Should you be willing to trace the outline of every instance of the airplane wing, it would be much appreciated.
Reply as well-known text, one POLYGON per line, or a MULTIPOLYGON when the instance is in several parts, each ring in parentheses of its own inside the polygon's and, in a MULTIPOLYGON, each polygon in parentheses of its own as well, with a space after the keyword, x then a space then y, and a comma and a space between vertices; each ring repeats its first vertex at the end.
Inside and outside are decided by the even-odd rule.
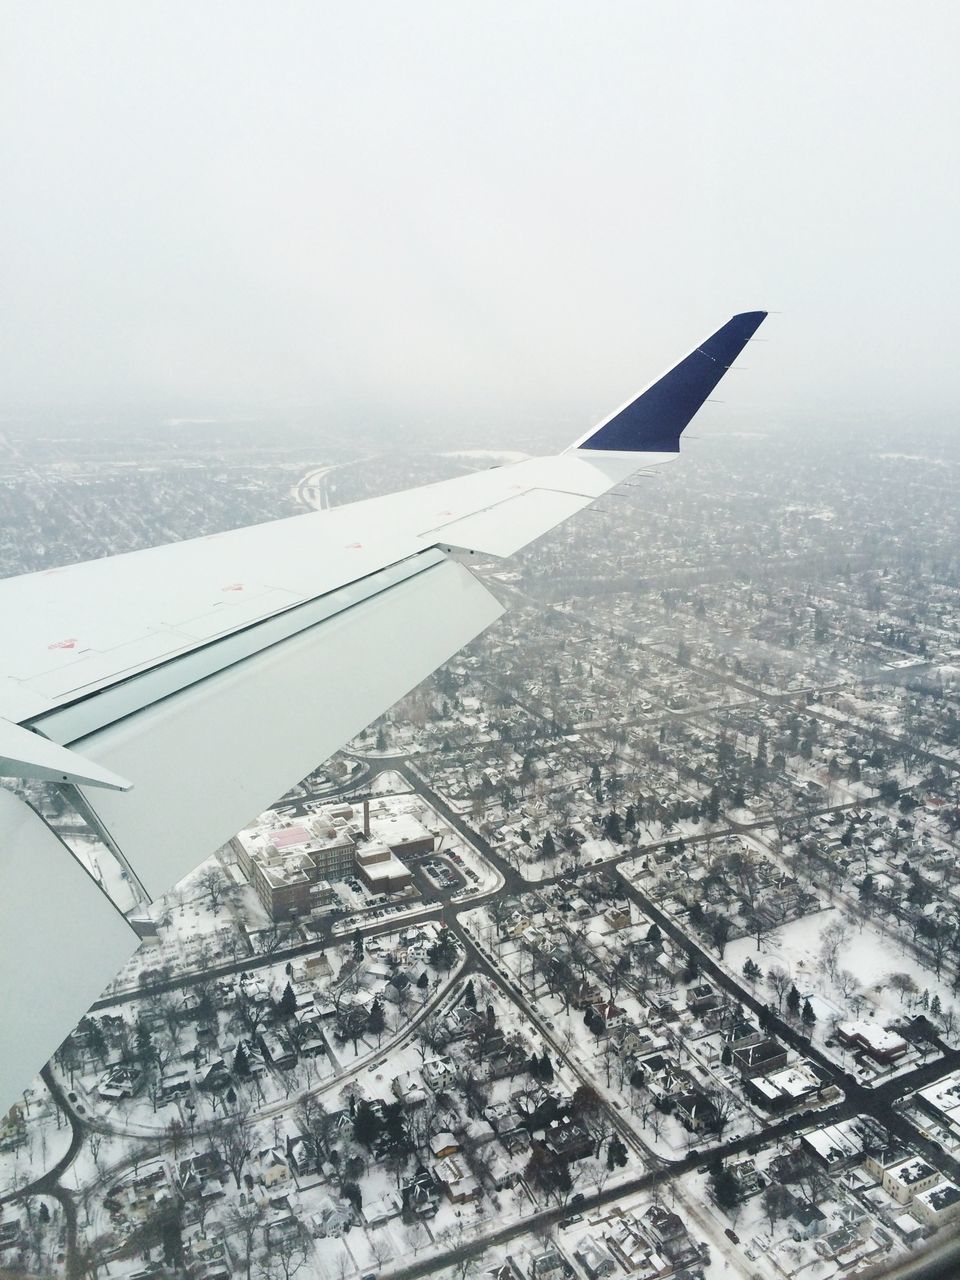
MULTIPOLYGON (((538 458, 351 505, 156 548, 0 581, 0 776, 56 783, 66 791, 148 901, 160 895, 498 617, 503 607, 466 567, 471 555, 510 556, 633 474, 676 457, 681 433, 764 319, 765 311, 736 315, 674 367, 559 455, 538 458)), ((137 946, 137 937, 110 900, 22 797, 0 791, 0 1115, 137 946), (56 989, 56 1003, 28 997, 56 989)))

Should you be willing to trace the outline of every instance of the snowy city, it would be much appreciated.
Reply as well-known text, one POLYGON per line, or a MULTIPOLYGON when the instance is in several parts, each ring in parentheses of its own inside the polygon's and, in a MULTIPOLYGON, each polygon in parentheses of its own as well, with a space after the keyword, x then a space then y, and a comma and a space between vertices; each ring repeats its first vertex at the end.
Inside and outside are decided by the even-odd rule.
MULTIPOLYGON (((624 489, 513 560, 481 562, 477 572, 511 606, 504 618, 151 907, 128 906, 142 945, 3 1121, 0 1136, 0 1258, 8 1270, 97 1277, 418 1277, 595 1280, 599 1277, 843 1277, 910 1250, 960 1219, 960 619, 958 458, 846 449, 829 473, 762 431, 705 439, 685 471, 624 489)), ((185 450, 151 472, 136 465, 136 441, 101 442, 92 458, 61 440, 40 474, 7 449, 1 478, 3 573, 59 564, 80 534, 111 552, 330 504, 495 463, 498 457, 387 453, 314 465, 306 454, 222 442, 214 431, 203 464, 185 450)), ((53 790, 32 795, 89 870, 116 894, 130 891, 121 871, 53 790)))

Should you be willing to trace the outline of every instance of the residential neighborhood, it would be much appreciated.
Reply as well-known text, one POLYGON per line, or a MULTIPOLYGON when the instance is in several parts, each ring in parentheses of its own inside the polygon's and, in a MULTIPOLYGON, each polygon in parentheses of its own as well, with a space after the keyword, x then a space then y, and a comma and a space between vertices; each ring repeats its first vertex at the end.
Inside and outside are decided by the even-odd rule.
MULTIPOLYGON (((857 475, 868 466, 875 493, 925 481, 920 462, 898 465, 879 452, 813 478, 800 457, 717 438, 683 487, 663 478, 653 507, 627 494, 513 559, 474 566, 511 607, 502 620, 248 825, 158 903, 129 907, 142 944, 0 1125, 0 1269, 92 1280, 488 1277, 506 1280, 831 1279, 856 1275, 956 1231, 960 1216, 960 590, 956 576, 957 509, 946 490, 928 493, 923 522, 905 529, 894 506, 862 497, 857 475), (779 552, 754 573, 749 529, 762 522, 779 552), (764 483, 755 497, 729 499, 747 453, 764 483)), ((213 474, 187 468, 201 498, 180 533, 319 503, 335 474, 342 499, 457 468, 449 457, 333 460, 319 479, 302 444, 260 466, 240 448, 213 474)), ((103 544, 121 550, 165 531, 141 505, 141 519, 111 524, 125 452, 52 472, 65 494, 83 486, 103 510, 103 544)), ((37 503, 36 481, 10 467, 1 484, 5 570, 53 564, 73 544, 71 505, 22 554, 7 530, 37 503)), ((95 878, 122 894, 124 877, 57 794, 35 784, 29 795, 95 878)), ((179 483, 174 469, 156 479, 157 501, 179 483)))

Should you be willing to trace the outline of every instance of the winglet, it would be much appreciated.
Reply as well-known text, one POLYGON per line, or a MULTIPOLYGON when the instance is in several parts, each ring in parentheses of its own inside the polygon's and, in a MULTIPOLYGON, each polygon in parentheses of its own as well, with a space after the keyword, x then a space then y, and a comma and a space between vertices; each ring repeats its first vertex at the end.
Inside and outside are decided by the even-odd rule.
POLYGON ((681 434, 766 317, 765 310, 737 314, 670 370, 574 444, 571 448, 631 452, 678 452, 681 434))

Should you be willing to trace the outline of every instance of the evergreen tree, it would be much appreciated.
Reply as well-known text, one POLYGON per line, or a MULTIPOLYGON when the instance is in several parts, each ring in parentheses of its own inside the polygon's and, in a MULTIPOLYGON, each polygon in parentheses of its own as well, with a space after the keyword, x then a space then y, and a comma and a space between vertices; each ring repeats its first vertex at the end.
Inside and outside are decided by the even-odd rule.
POLYGON ((812 1007, 808 999, 804 1001, 802 1012, 802 1020, 807 1027, 811 1027, 816 1020, 816 1016, 812 1007))
POLYGON ((143 1020, 138 1020, 137 1027, 137 1036, 136 1055, 139 1062, 144 1067, 154 1060, 154 1051, 150 1032, 143 1020))
POLYGON ((475 989, 472 977, 468 982, 465 991, 464 998, 464 1002, 467 1008, 475 1009, 477 1002, 475 989))
POLYGON ((741 1199, 740 1188, 737 1179, 730 1169, 723 1165, 712 1175, 714 1197, 718 1206, 727 1211, 731 1210, 739 1205, 741 1199))
POLYGON ((939 1017, 942 1011, 941 1001, 938 994, 935 993, 931 1001, 929 1011, 932 1017, 939 1017))
POLYGON ((386 1028, 386 1023, 385 1014, 382 1002, 378 999, 372 1003, 368 1016, 367 1027, 369 1032, 377 1037, 377 1044, 379 1048, 383 1033, 386 1028))
POLYGON ((249 1077, 250 1073, 250 1068, 249 1059, 243 1041, 238 1042, 233 1061, 233 1073, 236 1077, 241 1079, 249 1077))
POLYGON ((278 1006, 278 1012, 283 1018, 288 1019, 295 1014, 297 1006, 297 1001, 295 993, 289 980, 286 985, 278 1006))
POLYGON ((355 1139, 369 1150, 384 1130, 384 1124, 378 1112, 366 1101, 362 1101, 356 1107, 353 1117, 353 1133, 355 1139))
POLYGON ((620 818, 616 810, 612 810, 607 816, 604 821, 604 831, 606 836, 612 843, 619 844, 623 842, 623 837, 620 818))
POLYGON ((612 1171, 617 1167, 623 1167, 626 1165, 628 1156, 627 1149, 625 1145, 618 1135, 614 1134, 609 1140, 607 1152, 607 1166, 608 1170, 612 1171))
POLYGON ((711 823, 715 823, 719 821, 720 813, 720 796, 719 789, 716 785, 711 788, 708 799, 706 816, 711 823))
POLYGON ((429 974, 425 969, 416 982, 419 990, 426 990, 429 984, 429 974))
POLYGON ((353 949, 354 959, 359 962, 363 960, 364 956, 364 946, 362 936, 359 929, 354 932, 353 939, 353 949))
POLYGON ((545 859, 549 859, 554 857, 556 852, 556 848, 554 839, 549 829, 544 836, 542 843, 542 854, 545 859))
POLYGON ((554 1068, 548 1053, 544 1048, 540 1061, 540 1065, 539 1078, 545 1082, 551 1082, 554 1078, 554 1068))
POLYGON ((786 1000, 788 1009, 791 1014, 795 1015, 799 1012, 801 1003, 801 996, 795 985, 792 985, 787 995, 786 1000))
POLYGON ((348 1200, 353 1206, 356 1213, 359 1214, 362 1206, 362 1193, 358 1183, 350 1181, 345 1181, 341 1187, 341 1192, 344 1198, 348 1200))

